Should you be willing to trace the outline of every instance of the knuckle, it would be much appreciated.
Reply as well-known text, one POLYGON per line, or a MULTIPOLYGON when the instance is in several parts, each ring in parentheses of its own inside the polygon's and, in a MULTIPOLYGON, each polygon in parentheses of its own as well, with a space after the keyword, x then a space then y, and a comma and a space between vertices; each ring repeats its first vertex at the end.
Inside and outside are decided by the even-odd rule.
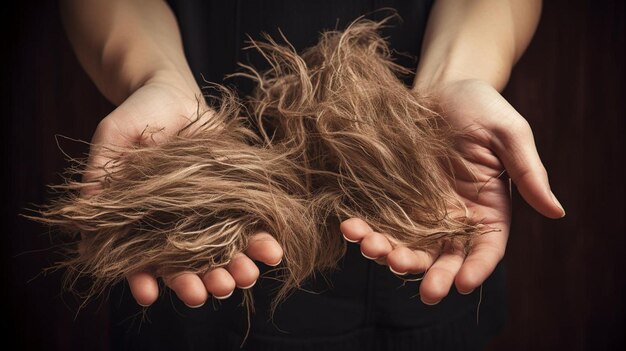
POLYGON ((533 138, 532 128, 527 120, 520 116, 510 118, 502 119, 502 121, 496 125, 495 130, 496 134, 498 138, 507 142, 518 140, 520 138, 533 138))
POLYGON ((100 121, 97 126, 95 132, 96 136, 98 134, 106 133, 116 128, 116 124, 109 115, 100 121))

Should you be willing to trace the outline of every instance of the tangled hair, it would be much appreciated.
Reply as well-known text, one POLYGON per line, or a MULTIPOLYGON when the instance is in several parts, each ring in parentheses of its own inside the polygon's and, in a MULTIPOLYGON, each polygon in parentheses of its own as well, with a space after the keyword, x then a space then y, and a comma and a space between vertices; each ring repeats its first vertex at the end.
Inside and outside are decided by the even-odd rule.
POLYGON ((427 106, 427 100, 405 86, 396 76, 411 71, 392 62, 390 48, 377 31, 386 23, 366 20, 354 21, 344 32, 334 31, 323 32, 319 43, 299 55, 292 46, 279 45, 267 35, 265 43, 253 42, 252 46, 261 52, 272 68, 259 75, 251 66, 243 75, 255 80, 258 86, 251 101, 260 131, 274 131, 263 135, 265 144, 290 150, 290 158, 307 171, 306 186, 313 194, 313 213, 317 223, 327 223, 322 229, 325 245, 339 241, 339 221, 353 217, 362 218, 376 231, 390 235, 396 242, 413 249, 438 250, 443 243, 453 238, 467 245, 480 226, 472 225, 465 216, 466 210, 453 189, 452 165, 462 165, 462 159, 453 146, 454 131, 440 116, 427 106))
POLYGON ((74 234, 82 233, 81 249, 60 265, 67 269, 66 282, 72 288, 81 274, 95 278, 87 296, 97 293, 133 272, 145 270, 164 276, 185 272, 202 273, 228 264, 234 255, 245 250, 252 234, 259 231, 271 232, 285 250, 286 271, 283 275, 285 289, 279 296, 296 286, 313 271, 320 242, 307 209, 307 190, 295 172, 296 167, 280 148, 272 149, 262 147, 258 136, 245 126, 241 108, 233 94, 221 87, 220 108, 208 117, 202 115, 166 142, 158 145, 105 150, 116 164, 107 166, 106 177, 98 180, 103 185, 103 190, 88 198, 80 195, 81 189, 88 188, 94 183, 69 181, 64 185, 56 187, 69 191, 66 195, 49 205, 38 220, 74 234))
MULTIPOLYGON (((133 272, 147 269, 159 276, 188 272, 200 273, 228 264, 233 255, 246 249, 250 236, 261 229, 275 237, 284 250, 282 273, 283 286, 275 299, 276 303, 313 273, 335 266, 345 251, 338 224, 349 217, 361 217, 376 230, 413 249, 436 249, 452 238, 466 243, 482 229, 465 218, 465 208, 453 191, 451 164, 460 160, 451 143, 453 132, 438 115, 426 106, 425 100, 402 84, 395 75, 409 72, 391 61, 390 48, 377 32, 384 23, 358 19, 343 32, 331 31, 323 33, 318 44, 299 55, 291 45, 280 45, 267 36, 267 42, 251 42, 271 65, 269 70, 261 73, 250 67, 243 74, 258 83, 255 93, 246 100, 248 108, 243 109, 235 96, 224 87, 217 108, 208 118, 197 118, 175 136, 162 144, 127 148, 107 147, 115 167, 108 169, 106 177, 94 180, 102 185, 102 191, 88 198, 80 196, 80 190, 94 184, 89 182, 69 181, 60 187, 66 194, 45 207, 33 219, 83 237, 82 243, 61 266, 67 269, 67 282, 70 287, 83 275, 94 279, 88 295, 96 294, 133 272), (256 129, 246 125, 246 120, 254 120, 256 129)), ((74 169, 74 180, 84 171, 74 169)))

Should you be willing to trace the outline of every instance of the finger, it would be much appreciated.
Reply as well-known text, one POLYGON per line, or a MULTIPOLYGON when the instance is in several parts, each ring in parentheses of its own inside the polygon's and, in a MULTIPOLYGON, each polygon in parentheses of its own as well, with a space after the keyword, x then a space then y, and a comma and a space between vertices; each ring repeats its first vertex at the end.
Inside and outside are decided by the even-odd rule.
POLYGON ((86 168, 83 174, 83 182, 93 182, 93 185, 89 185, 81 189, 81 196, 88 197, 97 194, 100 190, 102 186, 97 182, 102 180, 107 173, 113 170, 111 155, 107 155, 105 146, 113 147, 124 145, 128 143, 123 136, 123 132, 112 118, 106 116, 98 125, 92 138, 88 160, 86 168))
POLYGON ((366 258, 372 260, 376 260, 380 258, 388 255, 393 249, 393 248, 387 237, 379 233, 371 232, 362 239, 360 243, 360 247, 362 255, 366 258))
POLYGON ((403 246, 398 246, 387 255, 387 262, 391 271, 396 274, 401 275, 412 273, 420 273, 425 271, 433 264, 433 259, 431 255, 425 252, 416 250, 417 251, 411 250, 403 246))
POLYGON ((152 304, 158 299, 158 286, 156 278, 152 274, 145 272, 140 272, 129 275, 127 278, 130 288, 132 294, 138 304, 144 307, 150 306, 152 304))
POLYGON ((189 273, 184 273, 174 276, 164 278, 165 283, 173 290, 181 301, 191 308, 197 308, 202 306, 207 299, 208 295, 207 290, 199 276, 197 274, 189 273))
POLYGON ((423 303, 430 305, 436 304, 448 295, 450 289, 464 261, 464 253, 461 245, 457 244, 456 246, 448 248, 445 252, 441 254, 427 271, 420 285, 420 297, 423 303))
POLYGON ((234 279, 236 283, 236 286, 242 289, 248 289, 252 287, 256 282, 259 276, 259 270, 252 260, 242 253, 235 255, 231 261, 226 268, 227 270, 234 279))
POLYGON ((227 270, 223 268, 217 268, 208 272, 203 275, 202 280, 205 286, 207 291, 212 294, 215 298, 220 299, 225 299, 231 296, 236 286, 235 280, 227 270))
POLYGON ((471 250, 464 262, 455 279, 455 284, 459 292, 463 294, 469 294, 486 280, 504 256, 508 234, 508 229, 502 229, 501 231, 482 234, 474 239, 471 250))
POLYGON ((279 243, 267 232, 259 232, 251 237, 248 247, 245 253, 250 259, 260 261, 271 266, 277 266, 282 261, 283 251, 279 243))
POLYGON ((365 236, 373 232, 372 228, 364 221, 358 218, 351 218, 344 221, 340 224, 340 230, 347 241, 354 243, 360 242, 365 236))
POLYGON ((519 116, 513 122, 508 124, 504 127, 497 129, 494 145, 496 154, 502 161, 509 175, 518 188, 522 196, 532 207, 545 216, 552 218, 562 218, 565 214, 564 209, 551 190, 547 172, 538 154, 531 128, 527 121, 522 117, 509 105, 511 111, 519 116))

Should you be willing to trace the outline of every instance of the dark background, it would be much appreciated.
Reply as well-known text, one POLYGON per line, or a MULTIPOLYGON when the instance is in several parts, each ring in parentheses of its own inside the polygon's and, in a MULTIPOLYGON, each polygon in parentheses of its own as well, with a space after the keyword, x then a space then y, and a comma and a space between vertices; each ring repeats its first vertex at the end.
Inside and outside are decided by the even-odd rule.
MULTIPOLYGON (((558 221, 541 218, 515 192, 513 226, 505 260, 508 287, 509 319, 505 331, 492 343, 491 350, 591 350, 621 349, 624 345, 624 299, 625 285, 623 153, 624 149, 624 5, 622 1, 545 1, 543 16, 534 40, 516 68, 504 95, 528 119, 534 130, 538 148, 549 172, 553 189, 567 210, 567 217, 558 221)), ((107 309, 104 301, 93 302, 77 314, 77 302, 69 295, 61 293, 59 273, 39 275, 43 268, 53 264, 49 234, 45 229, 18 216, 25 208, 44 201, 47 191, 44 185, 61 181, 58 174, 67 164, 56 146, 54 135, 61 134, 88 141, 99 120, 113 108, 99 93, 79 66, 63 33, 55 1, 2 9, 3 45, 1 90, 2 156, 3 192, 0 286, 2 293, 2 332, 16 340, 22 349, 70 350, 107 349, 107 309)), ((62 141, 62 147, 73 156, 87 151, 80 144, 62 141)))

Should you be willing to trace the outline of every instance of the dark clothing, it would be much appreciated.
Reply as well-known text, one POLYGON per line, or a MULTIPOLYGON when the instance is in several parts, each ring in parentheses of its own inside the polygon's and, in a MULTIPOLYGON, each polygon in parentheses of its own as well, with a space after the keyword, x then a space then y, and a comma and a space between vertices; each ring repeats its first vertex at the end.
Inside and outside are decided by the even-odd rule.
MULTIPOLYGON (((480 305, 480 288, 468 296, 459 295, 453 286, 449 295, 436 306, 423 305, 418 296, 419 282, 404 283, 387 269, 361 256, 357 245, 351 244, 347 254, 339 269, 325 280, 321 277, 304 287, 311 292, 297 291, 278 307, 272 322, 269 315, 269 303, 278 283, 267 276, 267 267, 260 264, 263 276, 253 288, 256 312, 250 320, 250 334, 244 344, 243 350, 319 351, 328 350, 348 351, 385 350, 479 350, 499 331, 504 321, 504 292, 501 267, 484 283, 480 305)), ((237 290, 229 299, 222 301, 211 299, 200 309, 189 309, 168 289, 155 304, 148 309, 145 317, 127 289, 119 285, 112 295, 118 298, 112 300, 112 344, 116 349, 139 350, 239 350, 247 327, 246 311, 240 304, 242 300, 241 290, 237 290)))
POLYGON ((325 30, 341 29, 360 16, 364 15, 373 20, 383 19, 393 13, 392 7, 402 18, 391 21, 393 26, 384 30, 383 35, 389 38, 392 48, 402 54, 397 56, 398 62, 407 67, 416 67, 422 41, 423 34, 432 1, 376 0, 305 1, 283 0, 242 0, 228 1, 178 0, 169 2, 178 19, 189 64, 201 86, 204 79, 211 82, 221 82, 224 76, 237 70, 237 62, 251 63, 256 67, 266 67, 264 61, 252 50, 243 50, 249 37, 260 40, 262 31, 270 34, 273 38, 280 39, 279 29, 297 50, 316 45, 319 33, 325 30))
MULTIPOLYGON (((338 270, 328 276, 311 280, 303 290, 294 292, 277 310, 272 321, 269 315, 269 305, 279 283, 272 279, 267 267, 261 265, 262 276, 253 289, 255 312, 250 319, 250 333, 242 348, 249 350, 448 350, 482 349, 488 340, 499 331, 504 321, 504 282, 501 266, 484 284, 479 312, 480 288, 468 296, 459 295, 453 286, 448 297, 435 306, 423 305, 418 296, 419 282, 404 282, 386 268, 362 257, 358 245, 350 244, 349 249, 338 270)), ((263 62, 254 51, 242 52, 247 34, 256 39, 263 30, 278 39, 278 27, 298 50, 315 44, 321 31, 328 29, 341 29, 358 16, 370 13, 367 18, 380 19, 388 15, 390 11, 372 12, 383 7, 394 7, 403 19, 390 22, 396 26, 385 31, 394 50, 407 55, 396 55, 399 63, 415 69, 425 25, 431 3, 427 1, 239 1, 182 1, 170 3, 178 17, 188 60, 196 77, 202 86, 202 77, 208 81, 221 82, 225 74, 236 71, 238 60, 263 68, 263 62)), ((200 309, 191 309, 182 304, 169 290, 142 316, 127 287, 122 285, 115 288, 112 295, 112 344, 115 349, 214 350, 239 350, 248 325, 245 309, 240 306, 242 295, 238 289, 230 299, 222 301, 211 299, 200 309)), ((225 81, 246 94, 251 86, 240 80, 225 81)), ((407 77, 407 84, 411 83, 413 77, 407 77)))

